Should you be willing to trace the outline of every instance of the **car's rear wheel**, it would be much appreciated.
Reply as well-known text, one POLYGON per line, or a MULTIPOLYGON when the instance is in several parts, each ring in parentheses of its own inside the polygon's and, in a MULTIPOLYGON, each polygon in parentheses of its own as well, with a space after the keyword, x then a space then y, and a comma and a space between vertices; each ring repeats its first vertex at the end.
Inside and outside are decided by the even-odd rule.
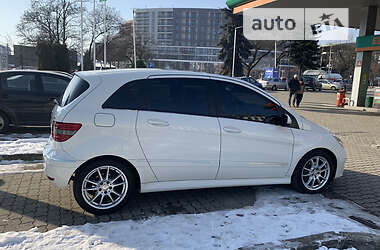
POLYGON ((9 121, 7 117, 4 113, 0 112, 0 133, 3 133, 7 132, 7 131, 9 127, 9 121))
POLYGON ((278 90, 277 89, 277 86, 275 85, 273 85, 271 89, 274 91, 278 90))
POLYGON ((336 91, 336 87, 334 85, 333 87, 332 85, 331 90, 336 91))
POLYGON ((106 214, 111 213, 119 209, 132 197, 136 190, 135 179, 132 171, 128 167, 117 161, 113 160, 99 160, 101 161, 96 161, 81 169, 75 176, 73 188, 74 196, 79 205, 85 210, 94 214, 106 214))
POLYGON ((312 194, 321 192, 325 190, 330 182, 332 181, 335 167, 332 161, 330 156, 324 151, 316 150, 306 155, 301 159, 296 168, 292 176, 292 186, 300 192, 304 193, 308 193, 312 194))

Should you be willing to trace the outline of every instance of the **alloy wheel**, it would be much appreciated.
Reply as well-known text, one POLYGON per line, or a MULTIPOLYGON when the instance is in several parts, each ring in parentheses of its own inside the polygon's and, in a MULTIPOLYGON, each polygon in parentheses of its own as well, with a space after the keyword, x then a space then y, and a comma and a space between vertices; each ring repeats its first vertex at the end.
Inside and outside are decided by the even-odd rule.
POLYGON ((307 163, 303 166, 302 173, 302 182, 305 187, 306 188, 311 191, 315 191, 320 189, 324 187, 328 181, 330 176, 331 170, 330 164, 329 164, 328 160, 321 156, 314 156, 306 162, 307 163))
POLYGON ((116 206, 123 201, 128 191, 128 181, 126 175, 119 169, 115 167, 111 166, 102 166, 94 169, 89 173, 87 174, 82 183, 82 195, 86 203, 91 206, 97 209, 108 209, 112 208, 116 206))

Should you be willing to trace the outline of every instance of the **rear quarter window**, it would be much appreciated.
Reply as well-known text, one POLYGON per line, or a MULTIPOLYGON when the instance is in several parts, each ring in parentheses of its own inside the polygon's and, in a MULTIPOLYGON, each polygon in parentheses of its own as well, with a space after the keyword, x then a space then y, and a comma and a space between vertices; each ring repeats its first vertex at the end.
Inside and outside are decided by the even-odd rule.
POLYGON ((61 105, 64 106, 68 105, 69 104, 77 98, 89 88, 89 83, 77 76, 74 76, 74 77, 70 82, 66 89, 62 98, 61 105))

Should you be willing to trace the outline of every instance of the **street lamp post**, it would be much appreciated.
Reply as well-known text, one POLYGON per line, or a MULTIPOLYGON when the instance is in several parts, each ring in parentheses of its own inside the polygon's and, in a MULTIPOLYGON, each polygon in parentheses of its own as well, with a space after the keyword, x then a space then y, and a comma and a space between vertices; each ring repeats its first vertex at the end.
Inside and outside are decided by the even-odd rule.
POLYGON ((96 44, 95 40, 96 24, 96 0, 94 0, 93 7, 93 36, 92 40, 93 38, 93 69, 96 70, 96 44))
POLYGON ((135 70, 137 68, 136 47, 136 34, 135 27, 136 29, 135 20, 135 10, 133 10, 133 21, 132 25, 133 31, 133 42, 134 58, 134 66, 135 70))
POLYGON ((274 67, 276 70, 277 66, 277 42, 275 39, 275 43, 274 47, 275 45, 274 58, 274 67))
POLYGON ((9 68, 9 58, 8 51, 9 53, 8 48, 9 45, 7 41, 6 48, 6 70, 10 69, 9 68))
POLYGON ((81 71, 85 70, 84 69, 83 60, 84 62, 83 57, 84 52, 83 45, 83 0, 81 0, 80 10, 81 12, 80 20, 81 20, 80 30, 81 42, 81 71))
POLYGON ((235 63, 236 51, 236 47, 237 33, 237 29, 243 28, 243 26, 238 26, 240 27, 235 27, 234 32, 234 38, 233 53, 232 71, 232 77, 234 77, 235 73, 235 63))
POLYGON ((106 4, 107 0, 104 0, 104 66, 107 67, 106 49, 107 45, 106 47, 107 31, 106 14, 106 4))

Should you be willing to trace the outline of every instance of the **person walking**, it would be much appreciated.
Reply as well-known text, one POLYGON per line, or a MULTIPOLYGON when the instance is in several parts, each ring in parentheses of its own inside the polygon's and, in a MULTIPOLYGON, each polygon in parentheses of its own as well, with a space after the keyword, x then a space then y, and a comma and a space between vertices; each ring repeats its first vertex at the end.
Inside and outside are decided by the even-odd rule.
POLYGON ((294 98, 293 101, 293 106, 295 106, 295 92, 299 89, 300 85, 298 80, 298 76, 296 73, 293 78, 288 82, 289 94, 289 98, 288 102, 290 107, 292 103, 292 97, 294 98))
MULTIPOLYGON (((296 107, 298 108, 303 98, 305 87, 303 80, 300 80, 299 83, 300 84, 299 88, 295 93, 296 107)), ((293 102, 293 106, 295 106, 294 104, 293 102)))

